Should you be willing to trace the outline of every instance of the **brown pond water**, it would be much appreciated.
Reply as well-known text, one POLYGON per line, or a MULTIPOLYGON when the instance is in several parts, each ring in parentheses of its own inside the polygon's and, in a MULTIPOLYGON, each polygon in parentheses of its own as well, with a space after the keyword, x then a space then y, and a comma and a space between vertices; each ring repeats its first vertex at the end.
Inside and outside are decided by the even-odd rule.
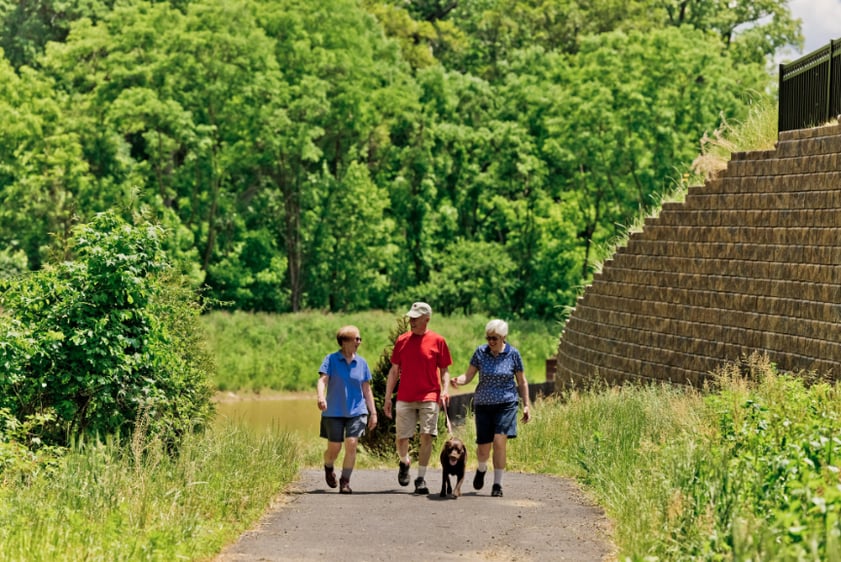
MULTIPOLYGON (((315 394, 296 393, 249 394, 219 393, 215 398, 217 412, 216 423, 221 424, 231 421, 242 423, 254 429, 261 430, 275 427, 309 436, 318 435, 321 412, 317 407, 315 394)), ((453 390, 453 395, 465 392, 472 392, 472 388, 466 389, 453 390)))
POLYGON ((302 394, 280 394, 268 396, 243 396, 228 394, 221 394, 216 397, 217 423, 232 421, 260 430, 274 427, 292 432, 317 436, 321 413, 316 404, 316 397, 302 394))

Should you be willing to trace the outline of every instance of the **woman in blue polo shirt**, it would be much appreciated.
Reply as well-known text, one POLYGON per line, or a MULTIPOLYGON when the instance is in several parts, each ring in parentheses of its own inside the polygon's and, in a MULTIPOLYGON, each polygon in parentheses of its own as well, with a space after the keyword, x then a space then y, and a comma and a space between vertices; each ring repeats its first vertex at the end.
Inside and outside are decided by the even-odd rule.
POLYGON ((494 482, 491 495, 495 497, 502 497, 503 476, 506 466, 506 452, 507 440, 517 436, 517 416, 520 398, 523 402, 523 423, 530 421, 530 404, 528 386, 525 376, 522 358, 518 350, 505 341, 508 334, 508 325, 504 320, 494 319, 487 323, 485 328, 487 344, 481 345, 475 350, 466 373, 452 379, 451 384, 456 387, 469 383, 478 371, 479 381, 474 394, 473 405, 475 418, 478 468, 472 484, 476 490, 483 488, 488 460, 493 449, 494 482))
POLYGON ((326 356, 321 364, 317 386, 317 405, 322 412, 320 435, 328 441, 324 456, 325 481, 330 488, 339 487, 339 493, 352 494, 349 482, 355 464, 358 441, 367 428, 372 431, 377 423, 377 415, 370 383, 372 376, 367 361, 356 353, 362 340, 358 329, 354 326, 344 326, 337 331, 336 339, 341 349, 326 356), (341 476, 337 484, 334 468, 334 463, 344 443, 345 449, 341 476))

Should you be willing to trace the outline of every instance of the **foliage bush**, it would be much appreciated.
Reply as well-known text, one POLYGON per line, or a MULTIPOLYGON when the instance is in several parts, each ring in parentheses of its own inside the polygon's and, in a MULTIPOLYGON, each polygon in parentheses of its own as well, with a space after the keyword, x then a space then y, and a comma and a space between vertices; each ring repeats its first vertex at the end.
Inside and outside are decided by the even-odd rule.
POLYGON ((209 356, 202 347, 197 321, 199 310, 189 290, 178 284, 161 248, 162 230, 150 224, 128 225, 111 212, 98 215, 88 224, 76 227, 68 248, 75 259, 55 264, 25 276, 2 281, 0 292, 0 406, 20 421, 39 415, 44 422, 36 435, 49 444, 66 445, 75 435, 131 432, 132 424, 144 413, 151 419, 150 430, 172 443, 183 434, 203 425, 212 413, 207 375, 212 369, 209 356))

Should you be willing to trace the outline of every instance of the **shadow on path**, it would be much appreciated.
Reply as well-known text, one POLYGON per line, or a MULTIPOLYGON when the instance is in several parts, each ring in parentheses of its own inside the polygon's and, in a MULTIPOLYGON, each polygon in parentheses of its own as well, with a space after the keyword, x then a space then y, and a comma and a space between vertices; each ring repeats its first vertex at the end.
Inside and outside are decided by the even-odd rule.
POLYGON ((351 479, 352 495, 342 495, 326 486, 321 470, 305 470, 276 507, 272 508, 254 529, 247 532, 222 552, 215 562, 268 561, 310 561, 332 559, 347 561, 481 560, 554 561, 566 560, 579 562, 611 560, 612 554, 607 521, 601 510, 586 500, 572 481, 548 476, 508 472, 504 475, 504 498, 490 497, 490 481, 480 492, 472 489, 472 471, 466 476, 460 499, 440 498, 441 470, 430 469, 426 477, 431 493, 427 497, 411 494, 412 486, 399 487, 395 471, 379 470, 355 470, 351 479))

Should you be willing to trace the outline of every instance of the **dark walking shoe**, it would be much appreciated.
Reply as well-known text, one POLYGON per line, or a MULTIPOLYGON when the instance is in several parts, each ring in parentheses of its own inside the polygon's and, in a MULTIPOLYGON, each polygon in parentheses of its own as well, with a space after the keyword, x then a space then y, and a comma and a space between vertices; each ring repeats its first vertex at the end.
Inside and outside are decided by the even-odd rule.
POLYGON ((349 480, 344 478, 340 478, 340 487, 339 492, 342 494, 351 494, 352 490, 349 485, 349 480))
POLYGON ((325 474, 325 480, 327 484, 331 488, 337 488, 337 482, 335 473, 333 467, 324 466, 325 474))
POLYGON ((424 495, 429 494, 429 490, 425 481, 424 477, 419 477, 415 479, 414 484, 415 488, 414 493, 420 495, 424 495))
POLYGON ((398 482, 402 486, 408 486, 410 480, 409 473, 410 465, 402 462, 399 462, 398 482))
POLYGON ((487 471, 479 471, 477 470, 474 477, 473 484, 474 489, 479 490, 483 488, 484 484, 484 479, 487 471))
POLYGON ((494 484, 493 483, 491 496, 496 497, 503 497, 503 493, 502 488, 500 484, 494 484))

